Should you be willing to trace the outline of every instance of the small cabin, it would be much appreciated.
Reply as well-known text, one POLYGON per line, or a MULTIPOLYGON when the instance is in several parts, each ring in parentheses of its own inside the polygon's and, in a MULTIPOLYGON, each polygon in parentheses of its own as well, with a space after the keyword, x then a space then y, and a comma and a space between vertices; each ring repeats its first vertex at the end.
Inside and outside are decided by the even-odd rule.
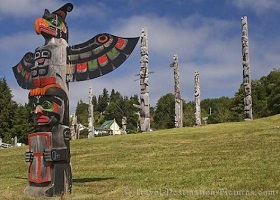
POLYGON ((104 122, 100 127, 96 127, 95 129, 98 135, 120 135, 121 133, 120 127, 119 126, 116 122, 115 119, 113 120, 109 120, 104 122))

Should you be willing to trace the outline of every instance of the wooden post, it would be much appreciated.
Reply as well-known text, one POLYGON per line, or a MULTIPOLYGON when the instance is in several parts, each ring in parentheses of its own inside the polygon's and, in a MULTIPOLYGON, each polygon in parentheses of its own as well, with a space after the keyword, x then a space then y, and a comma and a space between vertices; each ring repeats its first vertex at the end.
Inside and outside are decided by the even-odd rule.
POLYGON ((252 106, 251 87, 251 83, 250 68, 249 49, 248 29, 247 20, 247 16, 245 16, 241 18, 242 26, 242 35, 241 39, 242 43, 242 53, 243 61, 242 59, 243 71, 243 83, 245 92, 244 103, 244 119, 247 120, 253 120, 252 110, 252 106))
POLYGON ((135 105, 134 103, 134 106, 140 109, 140 128, 141 132, 145 132, 150 131, 150 114, 149 93, 149 80, 148 59, 148 43, 147 32, 147 28, 142 28, 141 39, 141 47, 140 54, 141 52, 140 67, 140 74, 139 72, 140 79, 140 105, 135 105))
POLYGON ((201 115, 200 98, 200 90, 199 79, 199 75, 198 71, 195 71, 194 82, 194 89, 195 105, 195 124, 196 126, 201 125, 201 115))
POLYGON ((93 125, 94 119, 94 114, 92 100, 93 94, 92 87, 89 87, 89 97, 88 95, 89 101, 88 116, 88 138, 93 138, 94 136, 94 123, 93 125))
POLYGON ((175 91, 175 127, 178 128, 183 127, 183 109, 182 102, 180 94, 179 77, 179 73, 178 56, 174 54, 173 59, 174 60, 172 64, 169 66, 174 68, 174 75, 175 87, 174 85, 175 91))

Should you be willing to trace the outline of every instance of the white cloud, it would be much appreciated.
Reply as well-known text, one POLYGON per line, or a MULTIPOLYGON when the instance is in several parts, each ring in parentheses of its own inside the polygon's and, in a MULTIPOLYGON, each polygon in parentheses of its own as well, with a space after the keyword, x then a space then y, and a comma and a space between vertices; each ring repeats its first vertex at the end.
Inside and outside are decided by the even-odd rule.
MULTIPOLYGON (((233 96, 242 81, 241 32, 241 25, 240 18, 233 21, 202 17, 196 14, 185 18, 180 18, 175 21, 166 17, 159 17, 155 15, 137 16, 124 19, 115 19, 113 24, 108 24, 108 32, 119 36, 130 37, 140 36, 142 26, 148 28, 149 53, 149 70, 155 72, 150 77, 150 102, 154 106, 159 98, 167 93, 173 93, 174 88, 173 69, 169 67, 175 53, 179 55, 180 82, 182 98, 188 101, 193 100, 193 78, 195 70, 199 70, 200 74, 201 92, 202 98, 210 98, 224 96, 233 96)), ((71 111, 74 111, 77 103, 80 99, 87 102, 88 87, 92 84, 95 96, 102 94, 103 88, 107 88, 109 92, 114 88, 123 95, 131 96, 140 92, 139 81, 133 82, 137 78, 133 75, 139 73, 140 63, 140 45, 139 43, 132 54, 125 63, 113 72, 102 77, 89 81, 74 83, 70 83, 70 103, 71 111)), ((280 50, 279 44, 280 37, 270 38, 269 42, 261 33, 250 34, 250 54, 252 68, 251 72, 254 78, 259 78, 267 73, 280 62, 279 54, 280 50)), ((19 46, 31 48, 36 43, 31 38, 36 38, 36 36, 27 33, 22 35, 9 36, 5 38, 0 38, 0 42, 9 45, 9 41, 13 41, 11 45, 8 49, 9 53, 18 51, 17 41, 19 46)), ((71 30, 70 37, 70 45, 86 41, 98 33, 94 28, 92 32, 87 29, 71 30)), ((12 88, 15 94, 15 100, 20 102, 27 97, 28 91, 20 89, 13 83, 12 88)), ((42 38, 37 37, 41 44, 42 38)))
MULTIPOLYGON (((0 8, 0 20, 5 17, 24 18, 28 18, 31 16, 42 16, 45 9, 47 9, 51 12, 55 11, 66 3, 66 1, 58 0, 47 1, 35 0, 2 0, 0 8)), ((107 7, 101 2, 94 2, 90 3, 84 4, 81 3, 78 7, 75 3, 73 11, 70 16, 73 18, 80 18, 87 17, 88 19, 92 18, 95 20, 103 18, 111 13, 111 9, 107 7)))
POLYGON ((23 50, 33 51, 35 47, 36 48, 39 45, 43 43, 43 37, 41 36, 36 36, 36 33, 34 32, 19 32, 14 35, 9 35, 2 37, 0 37, 0 52, 3 51, 11 51, 11 52, 23 50))
POLYGON ((209 90, 205 88, 206 94, 201 96, 206 97, 211 93, 218 93, 215 91, 224 89, 226 84, 221 84, 222 81, 230 78, 231 88, 238 88, 240 79, 242 79, 241 57, 241 44, 239 36, 228 38, 226 37, 227 33, 236 28, 240 29, 239 23, 229 21, 205 18, 198 15, 194 15, 184 19, 179 19, 174 22, 167 18, 162 18, 154 16, 139 17, 135 16, 129 20, 124 20, 118 23, 118 30, 117 34, 125 34, 131 36, 139 34, 141 27, 148 27, 149 53, 149 61, 150 70, 155 71, 151 76, 150 81, 151 96, 155 99, 151 101, 155 103, 160 97, 159 95, 163 95, 167 93, 173 93, 173 70, 169 68, 169 64, 173 61, 172 58, 175 53, 179 55, 180 80, 181 90, 182 97, 188 101, 193 99, 193 78, 195 69, 199 69, 201 77, 206 79, 201 81, 209 90), (236 79, 239 74, 240 78, 236 79), (156 93, 158 95, 152 96, 156 93))
POLYGON ((236 6, 240 9, 245 10, 251 10, 255 12, 257 14, 263 14, 270 11, 274 11, 279 12, 280 6, 280 2, 277 0, 235 0, 231 1, 231 3, 236 6))
POLYGON ((37 15, 41 16, 42 15, 45 8, 51 9, 49 10, 52 11, 52 9, 56 9, 63 5, 63 2, 61 1, 56 0, 50 1, 27 0, 19 0, 21 1, 15 0, 11 0, 7 1, 3 0, 1 2, 0 10, 0 14, 3 18, 3 14, 4 16, 21 17, 28 17, 37 15))

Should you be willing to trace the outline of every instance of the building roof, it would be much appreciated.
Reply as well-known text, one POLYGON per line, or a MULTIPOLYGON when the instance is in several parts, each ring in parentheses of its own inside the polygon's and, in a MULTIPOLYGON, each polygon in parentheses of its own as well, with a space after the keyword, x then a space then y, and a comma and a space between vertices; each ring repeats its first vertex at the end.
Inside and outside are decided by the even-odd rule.
POLYGON ((105 121, 100 127, 94 128, 97 130, 106 130, 110 129, 111 126, 114 122, 114 120, 109 120, 105 121))

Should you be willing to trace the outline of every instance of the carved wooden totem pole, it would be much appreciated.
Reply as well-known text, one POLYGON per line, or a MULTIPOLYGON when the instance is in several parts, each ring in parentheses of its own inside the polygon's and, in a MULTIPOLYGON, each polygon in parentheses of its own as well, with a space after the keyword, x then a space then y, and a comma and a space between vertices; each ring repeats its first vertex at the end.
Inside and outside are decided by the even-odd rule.
POLYGON ((42 17, 35 20, 35 30, 38 35, 42 35, 45 40, 45 44, 35 50, 35 53, 27 52, 20 62, 13 68, 14 74, 18 83, 22 88, 30 90, 29 95, 29 103, 31 103, 34 122, 37 126, 35 133, 29 133, 28 138, 29 149, 26 153, 26 161, 30 163, 28 171, 28 185, 25 190, 25 194, 33 196, 48 196, 61 195, 71 191, 72 185, 72 176, 70 158, 70 145, 68 85, 69 81, 81 81, 95 78, 101 76, 110 72, 121 65, 127 58, 133 50, 140 38, 123 38, 104 33, 96 36, 84 43, 72 46, 68 46, 68 28, 65 20, 68 12, 72 11, 73 7, 72 3, 68 3, 57 10, 51 13, 46 9, 42 17))
POLYGON ((199 75, 198 71, 195 71, 194 80, 194 89, 195 105, 195 124, 196 126, 201 125, 201 115, 200 98, 200 90, 199 79, 199 75))
POLYGON ((140 64, 141 64, 139 77, 140 75, 140 88, 141 92, 140 97, 140 105, 135 105, 134 103, 134 106, 140 109, 140 129, 143 133, 144 132, 150 131, 150 114, 149 93, 149 81, 148 60, 148 43, 147 32, 147 28, 142 28, 141 41, 141 52, 140 50, 141 55, 140 64))
POLYGON ((70 115, 71 121, 70 130, 71 136, 71 140, 79 139, 79 129, 77 120, 77 116, 75 114, 71 114, 73 115, 70 115))
POLYGON ((252 106, 251 87, 251 83, 250 68, 249 49, 248 29, 247 20, 247 16, 245 16, 241 18, 242 26, 242 35, 241 39, 242 43, 242 55, 243 59, 242 63, 243 67, 243 83, 245 92, 244 103, 244 119, 247 120, 253 120, 252 110, 252 106))
POLYGON ((175 87, 174 85, 175 91, 175 127, 178 128, 183 127, 183 107, 182 100, 180 94, 179 77, 179 73, 178 56, 174 54, 173 59, 174 60, 172 64, 169 66, 174 68, 174 75, 175 87))
POLYGON ((89 89, 89 96, 88 94, 89 100, 88 115, 88 138, 93 138, 94 136, 94 117, 93 108, 92 99, 93 95, 92 88, 91 86, 89 89))

